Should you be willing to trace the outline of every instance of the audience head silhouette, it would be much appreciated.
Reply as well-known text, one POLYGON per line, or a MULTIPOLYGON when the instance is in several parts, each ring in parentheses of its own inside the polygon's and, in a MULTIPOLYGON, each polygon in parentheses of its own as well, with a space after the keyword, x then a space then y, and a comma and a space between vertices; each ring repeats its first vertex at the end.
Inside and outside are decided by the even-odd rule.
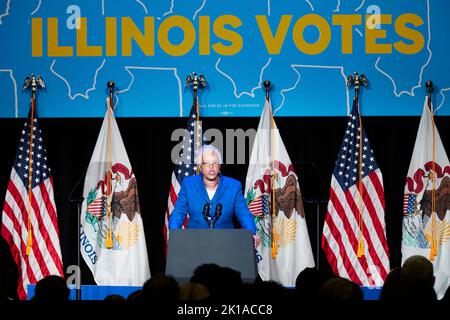
POLYGON ((327 301, 359 301, 363 300, 363 294, 361 288, 356 283, 344 278, 338 277, 329 280, 324 284, 320 290, 319 295, 320 300, 327 301))
POLYGON ((433 266, 431 262, 426 258, 420 255, 412 256, 405 261, 402 268, 401 279, 409 281, 420 282, 433 286, 435 280, 433 272, 433 266))
POLYGON ((43 301, 68 300, 69 300, 69 296, 70 292, 69 288, 67 286, 65 279, 59 276, 55 275, 51 275, 46 277, 45 277, 37 282, 35 289, 35 294, 33 298, 34 300, 43 301))
POLYGON ((275 281, 271 280, 265 281, 257 279, 251 289, 251 299, 255 301, 260 301, 266 298, 268 301, 275 300, 285 300, 289 295, 288 290, 279 283, 275 281))
POLYGON ((203 300, 209 297, 209 292, 207 288, 203 285, 199 283, 193 283, 189 282, 180 286, 180 300, 203 300))
POLYGON ((180 292, 180 288, 176 280, 172 276, 161 274, 157 274, 145 282, 142 290, 142 296, 144 300, 175 302, 179 299, 180 292))
POLYGON ((445 302, 449 303, 450 301, 450 287, 448 287, 442 299, 443 302, 445 302))
POLYGON ((195 269, 190 281, 190 282, 204 285, 207 289, 209 293, 209 299, 228 299, 232 297, 235 297, 241 293, 242 281, 241 273, 228 267, 222 267, 216 264, 204 264, 199 266, 195 269))
POLYGON ((433 264, 426 258, 418 254, 407 259, 402 266, 401 277, 400 281, 402 290, 401 294, 403 299, 416 300, 437 300, 436 294, 433 288, 435 280, 433 269, 433 264))
POLYGON ((195 269, 191 278, 190 282, 194 283, 198 283, 204 285, 213 297, 220 293, 220 286, 218 276, 220 272, 221 267, 216 264, 202 264, 195 269))
POLYGON ((325 282, 325 278, 321 272, 317 268, 313 267, 307 267, 300 272, 296 279, 295 288, 295 292, 299 299, 304 300, 314 300, 318 298, 320 289, 325 282))
POLYGON ((397 267, 392 269, 389 273, 386 278, 380 294, 380 300, 389 301, 395 300, 399 300, 401 297, 401 267, 397 267))
POLYGON ((5 239, 0 236, 0 301, 5 300, 18 300, 17 289, 17 284, 19 277, 18 269, 10 250, 9 245, 5 239))
POLYGON ((140 290, 137 290, 133 292, 128 295, 127 300, 142 300, 143 293, 142 289, 138 289, 140 290))
POLYGON ((107 296, 103 299, 106 301, 117 301, 126 300, 122 295, 116 294, 111 294, 107 296))

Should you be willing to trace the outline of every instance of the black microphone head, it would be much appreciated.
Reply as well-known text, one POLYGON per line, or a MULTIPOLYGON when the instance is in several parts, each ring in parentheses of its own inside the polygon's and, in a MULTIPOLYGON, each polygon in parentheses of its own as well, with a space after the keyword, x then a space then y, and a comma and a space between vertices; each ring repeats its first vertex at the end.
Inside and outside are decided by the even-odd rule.
POLYGON ((222 203, 218 203, 216 206, 215 213, 214 212, 214 217, 215 221, 217 221, 221 215, 222 213, 222 203))
POLYGON ((206 219, 209 215, 210 209, 210 203, 205 203, 205 205, 204 205, 202 213, 204 218, 206 219))

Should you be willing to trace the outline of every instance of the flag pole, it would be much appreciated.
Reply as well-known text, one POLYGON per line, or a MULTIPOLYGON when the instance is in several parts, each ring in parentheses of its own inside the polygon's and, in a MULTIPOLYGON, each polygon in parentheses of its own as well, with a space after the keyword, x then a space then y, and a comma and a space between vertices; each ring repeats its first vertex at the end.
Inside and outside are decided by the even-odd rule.
MULTIPOLYGON (((198 140, 201 138, 199 114, 199 108, 197 92, 199 87, 202 88, 206 87, 206 79, 202 74, 198 75, 195 71, 187 76, 185 84, 185 87, 192 86, 193 92, 193 103, 196 108, 196 126, 195 145, 194 158, 198 150, 201 146, 201 142, 198 140)), ((199 170, 198 166, 196 166, 196 173, 198 174, 199 170)))
POLYGON ((108 81, 107 85, 109 92, 108 106, 107 131, 107 148, 106 157, 107 155, 106 164, 106 178, 107 188, 106 192, 107 196, 107 230, 105 242, 105 247, 109 249, 113 248, 112 233, 112 221, 111 208, 112 194, 111 181, 112 177, 111 170, 111 130, 110 126, 111 116, 111 112, 113 112, 113 93, 115 85, 114 81, 108 81))
MULTIPOLYGON (((271 153, 271 198, 272 196, 271 205, 272 212, 271 217, 271 222, 272 244, 271 242, 272 250, 272 259, 276 259, 278 253, 276 232, 274 232, 274 224, 276 220, 276 208, 275 185, 275 181, 276 177, 274 161, 275 156, 274 152, 275 150, 274 123, 274 119, 272 109, 270 109, 271 121, 271 141, 270 145, 271 153)), ((271 87, 271 83, 268 79, 263 82, 266 94, 265 95, 267 102, 270 102, 270 98, 269 93, 271 87)))
POLYGON ((45 88, 45 84, 43 80, 39 75, 35 77, 34 74, 31 74, 25 78, 23 89, 31 91, 31 96, 30 103, 31 101, 30 114, 30 122, 29 120, 30 132, 28 162, 28 185, 27 183, 28 199, 27 207, 28 219, 27 224, 28 234, 26 250, 26 256, 30 256, 33 243, 32 237, 31 214, 31 205, 32 185, 33 163, 33 157, 34 153, 33 148, 34 143, 33 142, 34 136, 33 132, 34 128, 34 121, 36 110, 36 93, 37 89, 45 88))
POLYGON ((265 90, 265 97, 267 101, 270 101, 269 93, 271 86, 271 82, 269 80, 265 80, 263 84, 264 84, 265 90))
POLYGON ((363 74, 359 75, 356 71, 347 78, 347 87, 353 86, 355 89, 354 101, 357 105, 358 118, 359 122, 359 176, 358 187, 360 196, 359 199, 359 211, 358 220, 359 230, 358 239, 357 258, 364 256, 364 248, 363 225, 363 183, 362 164, 363 142, 363 137, 362 122, 360 110, 359 105, 359 94, 360 86, 367 86, 367 77, 363 74))
POLYGON ((432 127, 432 171, 430 175, 432 183, 432 191, 431 189, 432 197, 431 224, 431 245, 429 257, 429 261, 433 261, 437 255, 437 242, 435 228, 435 222, 436 202, 436 171, 435 167, 436 161, 436 142, 434 112, 431 101, 431 93, 433 89, 433 82, 429 79, 425 84, 426 89, 427 93, 427 104, 430 112, 432 127))

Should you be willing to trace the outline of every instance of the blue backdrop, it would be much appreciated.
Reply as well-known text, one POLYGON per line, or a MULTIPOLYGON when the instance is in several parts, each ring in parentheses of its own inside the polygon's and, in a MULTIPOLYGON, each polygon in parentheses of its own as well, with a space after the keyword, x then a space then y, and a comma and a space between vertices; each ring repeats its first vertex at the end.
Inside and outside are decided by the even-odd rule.
POLYGON ((39 96, 39 116, 44 117, 98 117, 104 115, 107 80, 114 80, 116 84, 117 117, 176 117, 188 115, 193 93, 184 86, 186 76, 194 71, 207 77, 208 87, 200 95, 201 116, 260 116, 264 99, 263 79, 270 79, 274 86, 272 93, 273 106, 278 116, 342 116, 348 114, 353 92, 346 89, 346 76, 355 71, 366 74, 370 84, 362 96, 362 115, 420 115, 423 105, 425 80, 432 79, 436 86, 434 101, 438 115, 450 115, 450 99, 446 99, 450 85, 449 34, 445 27, 450 9, 450 1, 410 0, 383 1, 379 0, 304 0, 250 1, 234 0, 223 1, 205 0, 106 0, 60 1, 38 0, 22 1, 0 0, 0 118, 25 117, 29 107, 29 94, 22 91, 23 80, 29 73, 40 74, 48 87, 39 96))

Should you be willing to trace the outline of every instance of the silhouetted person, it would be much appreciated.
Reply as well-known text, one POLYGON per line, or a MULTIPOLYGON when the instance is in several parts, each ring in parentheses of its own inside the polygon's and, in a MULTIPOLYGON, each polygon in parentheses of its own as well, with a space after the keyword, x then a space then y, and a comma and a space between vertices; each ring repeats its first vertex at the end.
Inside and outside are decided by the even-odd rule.
POLYGON ((209 292, 209 300, 235 300, 241 298, 242 292, 241 288, 242 286, 242 278, 240 272, 228 267, 222 267, 216 264, 203 264, 195 269, 190 282, 195 283, 199 283, 205 286, 209 292))
POLYGON ((309 300, 310 301, 318 299, 320 289, 326 281, 324 275, 318 270, 314 267, 307 267, 300 272, 296 279, 295 288, 295 292, 296 296, 299 301, 309 300))
POLYGON ((11 254, 10 248, 8 244, 4 238, 0 235, 0 300, 18 300, 17 291, 18 277, 18 271, 17 266, 11 254))
POLYGON ((433 269, 433 264, 426 258, 417 254, 416 256, 412 256, 405 261, 402 267, 401 276, 401 299, 421 301, 433 301, 437 300, 437 296, 433 287, 435 280, 433 269))
POLYGON ((138 289, 140 290, 137 290, 133 292, 128 295, 127 300, 142 300, 143 296, 142 298, 143 294, 142 295, 143 290, 142 289, 138 289))
POLYGON ((171 276, 166 275, 162 274, 157 274, 145 282, 143 287, 142 294, 142 298, 147 301, 156 301, 173 302, 178 301, 180 292, 180 287, 176 280, 171 276))
POLYGON ((353 282, 344 278, 338 277, 329 280, 323 285, 319 292, 319 299, 323 301, 363 301, 363 294, 360 286, 353 282))
POLYGON ((289 290, 287 289, 277 282, 271 280, 269 281, 262 281, 257 280, 253 285, 251 289, 251 295, 249 298, 253 301, 262 301, 266 302, 275 301, 284 301, 290 298, 289 290))
POLYGON ((446 292, 441 300, 441 301, 445 302, 450 303, 450 287, 448 287, 446 291, 446 292))
POLYGON ((122 296, 117 294, 111 294, 107 296, 103 299, 106 301, 122 301, 126 299, 122 296))
POLYGON ((203 229, 213 228, 218 229, 230 229, 234 228, 233 217, 238 220, 242 228, 250 230, 255 238, 256 232, 256 227, 253 216, 248 207, 242 193, 242 187, 239 181, 222 174, 220 170, 223 162, 221 153, 217 148, 212 145, 204 145, 197 150, 195 157, 195 163, 200 172, 198 175, 188 176, 183 180, 174 209, 171 214, 168 224, 170 229, 181 229, 188 214, 189 218, 186 228, 203 229))
POLYGON ((210 299, 213 299, 220 295, 220 282, 218 276, 220 273, 221 268, 219 265, 210 263, 212 264, 203 264, 199 266, 195 269, 191 278, 190 282, 194 283, 198 283, 204 285, 208 290, 210 295, 210 299))
POLYGON ((231 268, 227 267, 221 267, 218 275, 219 279, 219 298, 223 300, 224 299, 229 299, 227 300, 233 299, 235 300, 241 298, 242 277, 240 272, 231 268))
POLYGON ((189 282, 180 286, 180 295, 179 299, 182 300, 189 300, 193 301, 204 300, 208 298, 209 296, 209 292, 207 288, 203 285, 199 283, 193 283, 189 282))
POLYGON ((45 277, 37 282, 35 289, 35 294, 32 300, 43 301, 64 301, 69 300, 70 291, 66 284, 66 280, 60 276, 54 275, 49 276, 45 277))
POLYGON ((401 267, 396 267, 389 272, 382 287, 379 299, 385 301, 396 301, 401 299, 401 267))

